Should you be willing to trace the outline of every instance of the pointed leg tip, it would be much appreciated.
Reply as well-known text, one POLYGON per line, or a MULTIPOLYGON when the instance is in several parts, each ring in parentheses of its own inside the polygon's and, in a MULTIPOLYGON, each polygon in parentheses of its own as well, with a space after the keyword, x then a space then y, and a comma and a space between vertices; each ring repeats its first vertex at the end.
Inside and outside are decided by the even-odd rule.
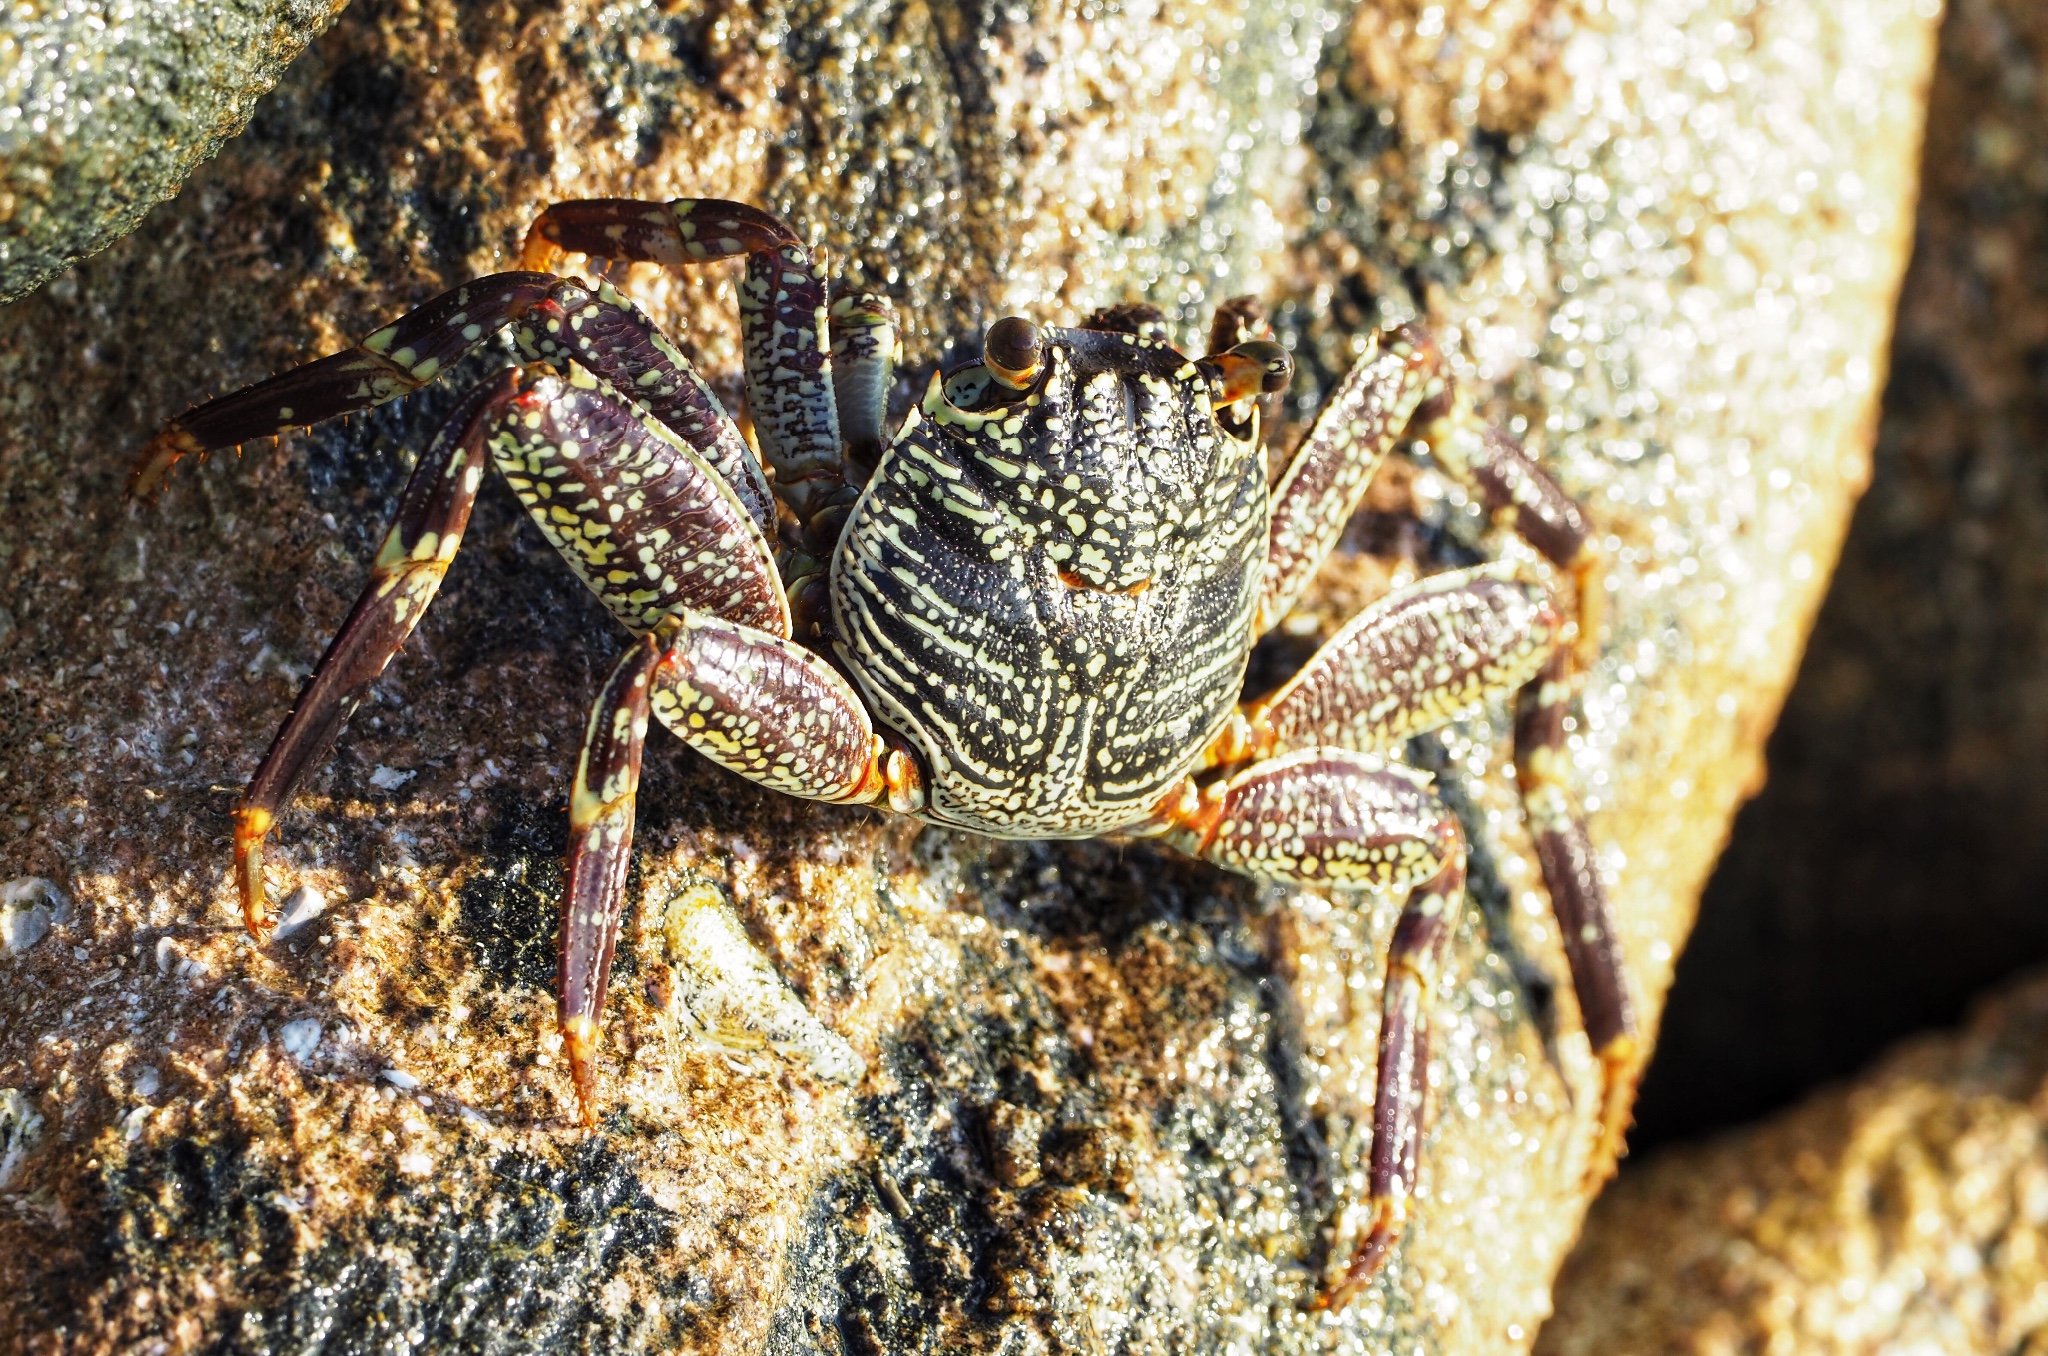
POLYGON ((595 1081, 597 1032, 595 1023, 589 1016, 573 1015, 563 1018, 559 1029, 563 1040, 578 1104, 579 1121, 587 1129, 595 1129, 598 1122, 599 1108, 595 1081))
POLYGON ((1405 1230, 1406 1218, 1404 1205, 1394 1198, 1381 1196, 1371 1199, 1372 1223, 1356 1246, 1341 1278, 1324 1289, 1314 1300, 1312 1306, 1317 1311, 1342 1312, 1381 1271, 1405 1230))
POLYGON ((162 430, 146 445, 130 475, 126 493, 132 498, 152 502, 157 498, 174 464, 183 456, 203 454, 204 448, 192 434, 173 423, 162 430))
POLYGON ((273 926, 267 910, 267 896, 263 863, 263 842, 273 822, 272 814, 260 808, 244 808, 235 813, 234 848, 235 873, 245 924, 250 936, 260 943, 266 940, 273 926))
POLYGON ((1597 1052, 1602 1068, 1602 1092, 1598 1140, 1588 1163, 1585 1186, 1589 1190, 1596 1190, 1616 1174, 1620 1159, 1627 1154, 1627 1134, 1633 1123, 1633 1104, 1641 1070, 1640 1047, 1634 1036, 1621 1036, 1610 1041, 1597 1052))

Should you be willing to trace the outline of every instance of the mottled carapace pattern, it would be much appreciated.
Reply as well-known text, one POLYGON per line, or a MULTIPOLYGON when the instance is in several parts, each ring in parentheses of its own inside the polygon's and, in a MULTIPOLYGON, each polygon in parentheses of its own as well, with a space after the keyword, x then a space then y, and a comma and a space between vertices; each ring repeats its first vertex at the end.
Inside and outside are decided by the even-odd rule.
MULTIPOLYGON (((1236 703, 1250 644, 1250 614, 1263 554, 1264 458, 1256 443, 1221 435, 1210 416, 1207 380, 1173 349, 1128 335, 1055 330, 1042 383, 1019 398, 960 407, 935 383, 919 421, 901 434, 864 494, 834 560, 833 599, 840 654, 882 716, 928 759, 927 815, 939 821, 1003 836, 1087 836, 1132 826, 1180 776, 1236 703)), ((977 386, 973 371, 955 378, 955 390, 977 386)))

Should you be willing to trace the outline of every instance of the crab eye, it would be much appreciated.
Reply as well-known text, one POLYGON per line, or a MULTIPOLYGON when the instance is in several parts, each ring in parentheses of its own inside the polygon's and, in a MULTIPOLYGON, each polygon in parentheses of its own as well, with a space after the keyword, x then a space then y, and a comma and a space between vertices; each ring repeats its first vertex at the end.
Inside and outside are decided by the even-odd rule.
POLYGON ((1037 327, 1021 317, 1008 317, 998 321, 987 330, 984 342, 984 364, 995 379, 1003 385, 1016 390, 1026 389, 1036 377, 1042 365, 1043 343, 1037 327))
POLYGON ((1201 359, 1199 365, 1207 370, 1215 384, 1212 402, 1220 408, 1259 394, 1274 394, 1287 390, 1294 373, 1293 359, 1285 347, 1270 341, 1259 340, 1239 344, 1225 352, 1201 359))

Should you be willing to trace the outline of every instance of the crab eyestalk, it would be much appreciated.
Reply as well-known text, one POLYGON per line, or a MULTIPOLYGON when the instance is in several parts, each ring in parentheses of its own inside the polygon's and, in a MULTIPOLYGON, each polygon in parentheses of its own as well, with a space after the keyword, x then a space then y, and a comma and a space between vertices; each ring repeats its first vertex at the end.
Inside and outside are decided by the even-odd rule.
POLYGON ((997 382, 1010 389, 1022 391, 1028 388, 1042 370, 1044 349, 1041 334, 1036 326, 1021 317, 1007 317, 996 322, 986 333, 984 343, 984 364, 997 382))
POLYGON ((1280 344, 1265 340, 1253 340, 1201 361, 1215 376, 1217 391, 1211 400, 1216 407, 1227 406, 1256 395, 1270 395, 1285 391, 1291 383, 1295 370, 1291 354, 1280 344))

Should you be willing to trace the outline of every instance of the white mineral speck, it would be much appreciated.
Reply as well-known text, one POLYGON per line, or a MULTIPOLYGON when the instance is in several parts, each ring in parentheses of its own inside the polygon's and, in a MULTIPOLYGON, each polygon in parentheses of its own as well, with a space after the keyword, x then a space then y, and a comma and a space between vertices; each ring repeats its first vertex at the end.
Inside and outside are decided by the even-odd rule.
POLYGON ((20 954, 41 941, 48 933, 50 926, 70 921, 70 902, 51 881, 34 877, 21 877, 0 885, 0 946, 9 955, 20 954))
POLYGON ((274 939, 284 939, 322 915, 327 905, 325 896, 311 886, 302 885, 291 893, 283 902, 280 916, 273 933, 274 939))
POLYGON ((287 1054, 296 1062, 305 1063, 318 1047, 323 1035, 320 1023, 313 1019, 301 1019, 284 1025, 278 1032, 278 1039, 287 1054))
POLYGON ((146 1098, 152 1097, 159 1091, 161 1084, 160 1073, 153 1067, 146 1066, 137 1072, 133 1081, 133 1091, 136 1096, 146 1098))
POLYGON ((26 1095, 15 1089, 0 1089, 0 1190, 8 1187, 19 1173, 31 1144, 42 1127, 43 1119, 26 1095))
POLYGON ((385 765, 378 765, 373 771, 369 779, 371 785, 381 790, 395 790, 417 775, 413 770, 401 771, 385 765))
POLYGON ((394 1086, 403 1090, 412 1090, 418 1086, 418 1080, 413 1076, 399 1069, 392 1068, 382 1070, 381 1077, 394 1086))

